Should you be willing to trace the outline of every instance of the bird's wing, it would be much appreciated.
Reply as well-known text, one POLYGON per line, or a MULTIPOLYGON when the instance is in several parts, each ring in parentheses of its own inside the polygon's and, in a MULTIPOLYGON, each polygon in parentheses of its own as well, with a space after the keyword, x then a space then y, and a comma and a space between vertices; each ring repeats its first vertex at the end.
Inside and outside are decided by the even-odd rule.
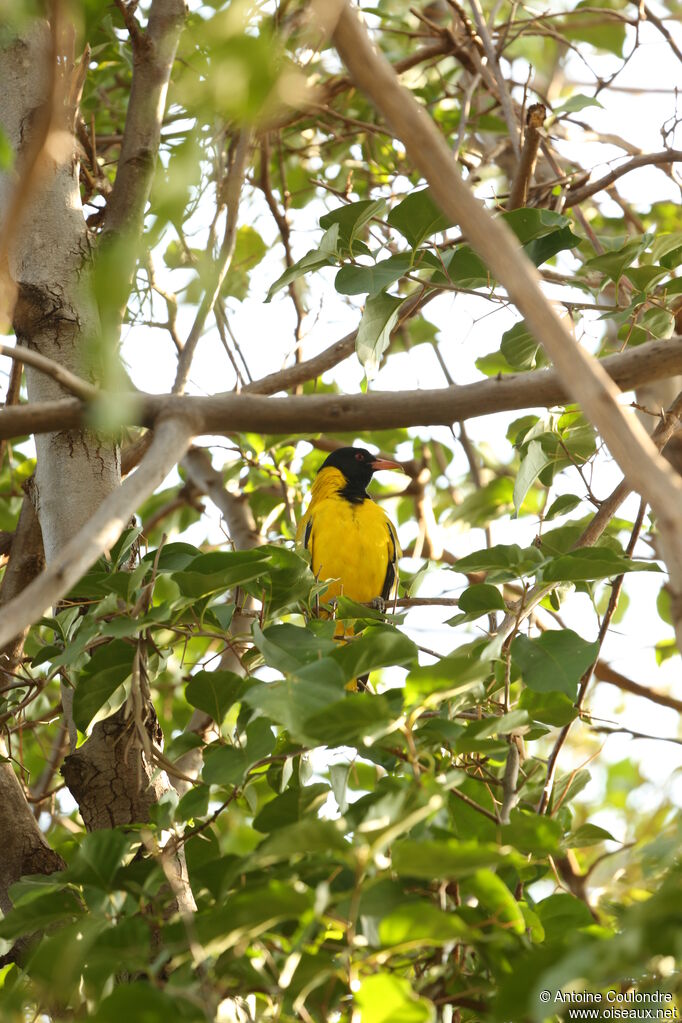
POLYGON ((381 595, 384 601, 388 601, 397 594, 398 574, 398 561, 402 553, 395 529, 387 516, 386 521, 388 532, 388 560, 384 582, 381 595))
POLYGON ((298 522, 296 534, 296 542, 306 548, 312 554, 311 538, 313 525, 312 510, 310 506, 298 522))

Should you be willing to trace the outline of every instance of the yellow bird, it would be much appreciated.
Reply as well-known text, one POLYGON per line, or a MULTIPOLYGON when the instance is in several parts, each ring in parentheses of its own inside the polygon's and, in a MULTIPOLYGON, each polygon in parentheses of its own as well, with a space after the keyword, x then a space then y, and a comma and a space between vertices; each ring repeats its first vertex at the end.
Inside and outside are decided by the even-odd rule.
POLYGON ((398 562, 401 552, 395 528, 386 514, 365 492, 375 470, 403 468, 398 462, 376 457, 363 448, 343 447, 330 454, 321 467, 312 486, 311 501, 298 526, 297 538, 310 553, 312 570, 317 578, 331 582, 322 595, 323 600, 330 601, 342 594, 359 603, 375 602, 379 606, 390 602, 397 593, 398 577, 398 562))

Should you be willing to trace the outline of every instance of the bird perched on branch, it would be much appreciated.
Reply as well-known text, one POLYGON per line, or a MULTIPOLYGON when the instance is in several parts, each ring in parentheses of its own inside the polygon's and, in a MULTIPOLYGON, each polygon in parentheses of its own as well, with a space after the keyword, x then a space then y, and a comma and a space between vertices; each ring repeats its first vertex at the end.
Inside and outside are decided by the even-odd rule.
MULTIPOLYGON (((393 599, 397 592, 398 576, 398 562, 401 552, 395 528, 386 514, 365 492, 375 471, 382 469, 402 469, 400 463, 375 456, 363 448, 343 447, 330 454, 321 467, 313 484, 310 503, 298 526, 297 538, 311 554, 312 571, 320 580, 330 579, 330 584, 321 596, 328 602, 342 594, 359 603, 375 602, 380 606, 393 599)), ((336 634, 345 635, 341 626, 336 634)))

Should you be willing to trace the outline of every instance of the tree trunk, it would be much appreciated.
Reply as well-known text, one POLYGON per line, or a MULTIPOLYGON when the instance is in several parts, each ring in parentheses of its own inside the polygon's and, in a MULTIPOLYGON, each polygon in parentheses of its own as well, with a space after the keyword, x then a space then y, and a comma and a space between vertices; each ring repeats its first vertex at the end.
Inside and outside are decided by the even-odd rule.
MULTIPOLYGON (((0 93, 3 97, 2 127, 17 155, 15 172, 0 180, 0 209, 9 238, 4 239, 9 276, 16 296, 13 323, 18 341, 88 379, 96 380, 106 359, 105 345, 116 343, 108 336, 103 339, 91 280, 92 252, 80 198, 73 106, 74 76, 68 56, 59 52, 59 41, 45 22, 35 22, 24 36, 15 40, 0 56, 0 93)), ((157 724, 148 737, 140 735, 121 712, 96 725, 90 738, 74 753, 76 733, 71 711, 72 690, 62 686, 62 703, 71 738, 72 756, 67 759, 63 772, 89 830, 148 820, 150 807, 171 786, 165 774, 158 772, 145 751, 161 743, 157 724)), ((46 562, 50 562, 121 482, 120 453, 116 442, 85 428, 36 436, 37 466, 32 495, 41 526, 46 562)), ((67 393, 50 377, 26 367, 29 402, 61 399, 67 393)), ((172 857, 173 890, 179 910, 194 909, 181 847, 172 857)), ((10 768, 15 783, 0 811, 0 823, 14 815, 24 793, 10 768)), ((153 721, 152 705, 146 707, 145 722, 153 721)), ((16 867, 21 871, 28 864, 23 860, 16 867)), ((32 847, 40 850, 33 833, 32 847)))

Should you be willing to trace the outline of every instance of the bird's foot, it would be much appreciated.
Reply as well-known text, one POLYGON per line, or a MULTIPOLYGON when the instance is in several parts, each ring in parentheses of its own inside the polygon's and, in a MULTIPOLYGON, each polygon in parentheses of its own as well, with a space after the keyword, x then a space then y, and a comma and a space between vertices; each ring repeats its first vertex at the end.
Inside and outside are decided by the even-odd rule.
POLYGON ((383 614, 386 612, 386 602, 383 598, 379 596, 374 598, 369 605, 371 609, 376 610, 383 614))

